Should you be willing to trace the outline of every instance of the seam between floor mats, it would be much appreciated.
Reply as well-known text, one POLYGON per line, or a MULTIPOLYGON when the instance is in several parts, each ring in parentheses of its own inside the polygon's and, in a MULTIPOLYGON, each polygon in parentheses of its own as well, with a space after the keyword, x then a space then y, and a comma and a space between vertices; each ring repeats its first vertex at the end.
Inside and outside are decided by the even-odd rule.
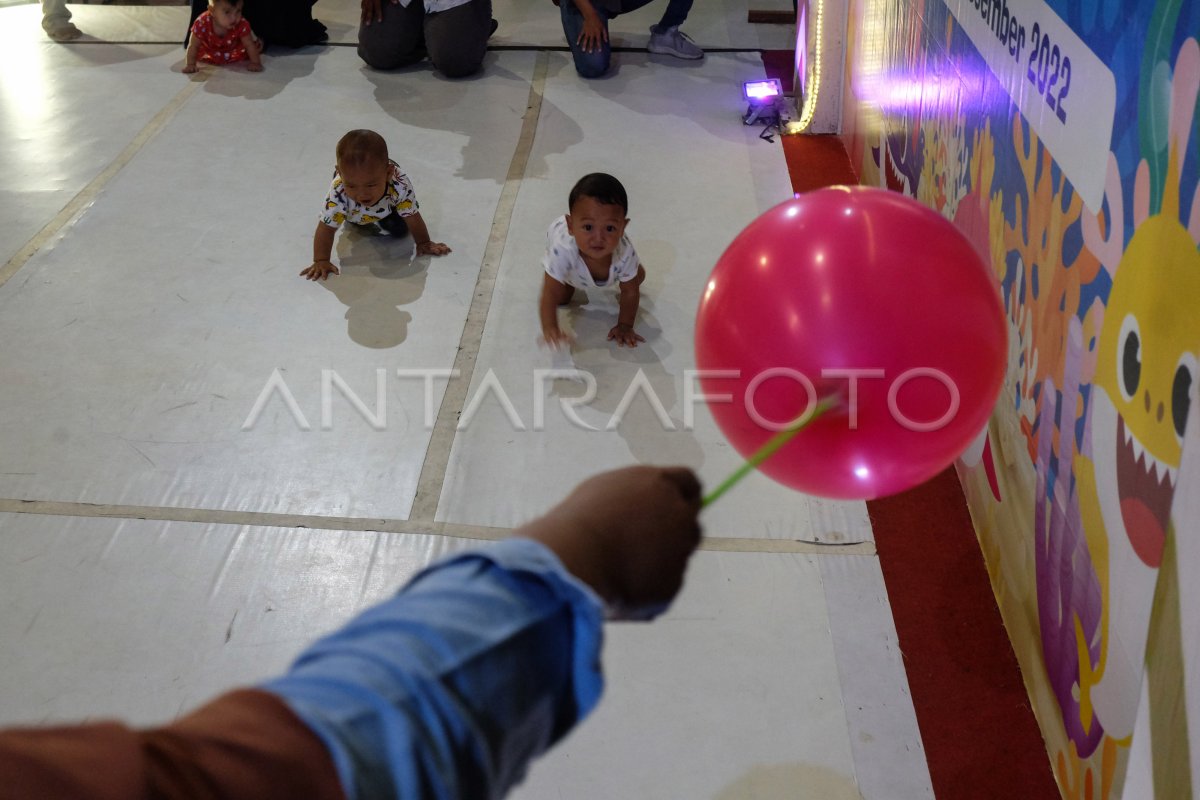
MULTIPOLYGON (((512 535, 513 529, 441 522, 361 517, 338 517, 284 513, 128 505, 115 505, 56 501, 0 499, 0 513, 9 513, 88 518, 129 519, 194 523, 345 531, 419 534, 489 541, 503 539, 512 535)), ((818 542, 784 539, 756 539, 712 536, 704 538, 699 549, 720 552, 759 552, 849 556, 874 556, 876 552, 874 542, 818 542)))
POLYGON ((459 417, 467 398, 486 322, 518 192, 523 180, 538 123, 549 59, 547 53, 540 52, 536 61, 522 127, 496 208, 453 367, 460 379, 448 382, 430 437, 409 516, 413 521, 431 521, 435 519, 459 417))
POLYGON ((204 76, 192 80, 171 99, 135 136, 126 148, 64 206, 57 215, 26 243, 0 270, 0 288, 4 285, 27 261, 68 225, 85 211, 107 184, 140 150, 155 135, 170 121, 204 81, 204 76))

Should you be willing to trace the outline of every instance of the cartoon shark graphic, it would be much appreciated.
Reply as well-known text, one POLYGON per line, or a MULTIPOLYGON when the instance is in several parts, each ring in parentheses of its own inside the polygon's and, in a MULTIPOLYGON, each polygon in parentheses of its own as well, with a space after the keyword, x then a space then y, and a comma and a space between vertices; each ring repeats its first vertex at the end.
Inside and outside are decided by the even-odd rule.
MULTIPOLYGON (((1196 352, 1200 347, 1200 327, 1194 312, 1200 292, 1200 253, 1186 228, 1178 220, 1178 193, 1164 197, 1162 212, 1143 221, 1130 241, 1114 275, 1099 342, 1089 415, 1089 447, 1075 458, 1082 520, 1104 597, 1099 663, 1092 667, 1089 658, 1081 658, 1081 711, 1085 727, 1090 727, 1093 710, 1106 732, 1119 741, 1132 733, 1138 705, 1150 611, 1173 502, 1190 399, 1198 376, 1196 352)), ((1080 654, 1087 653, 1087 642, 1080 641, 1080 654)))

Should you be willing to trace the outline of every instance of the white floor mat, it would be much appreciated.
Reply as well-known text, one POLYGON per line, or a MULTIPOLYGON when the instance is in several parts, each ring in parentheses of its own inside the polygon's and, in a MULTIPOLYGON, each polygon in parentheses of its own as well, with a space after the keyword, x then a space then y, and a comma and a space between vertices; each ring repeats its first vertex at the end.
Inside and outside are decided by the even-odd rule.
POLYGON ((406 518, 429 434, 423 423, 423 382, 397 378, 396 369, 449 368, 477 275, 496 198, 520 129, 535 53, 490 54, 491 81, 427 82, 424 95, 412 92, 413 80, 364 80, 353 52, 337 51, 269 60, 264 74, 215 69, 158 135, 151 139, 53 248, 40 252, 0 289, 0 335, 24 346, 0 350, 1 447, 0 497, 406 518), (345 274, 316 285, 297 276, 311 261, 312 236, 332 172, 335 143, 347 128, 377 128, 390 141, 392 155, 408 169, 432 234, 454 247, 451 256, 410 260, 412 241, 344 234, 336 247, 345 274), (368 414, 358 413, 333 378, 337 375, 361 398, 368 414), (281 393, 283 386, 296 403, 293 415, 281 393), (251 416, 260 397, 266 402, 258 419, 251 416), (385 406, 377 404, 377 384, 384 388, 385 406))

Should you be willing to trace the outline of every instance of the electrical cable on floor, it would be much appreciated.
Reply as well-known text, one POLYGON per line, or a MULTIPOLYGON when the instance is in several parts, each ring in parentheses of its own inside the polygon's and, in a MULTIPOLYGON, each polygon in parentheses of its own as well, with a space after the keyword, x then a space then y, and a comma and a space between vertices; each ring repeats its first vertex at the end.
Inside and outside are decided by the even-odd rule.
POLYGON ((774 143, 774 135, 783 135, 785 126, 789 121, 781 98, 768 105, 754 106, 748 106, 746 111, 742 118, 743 124, 748 126, 760 123, 764 125, 763 131, 759 134, 759 138, 770 143, 774 143))

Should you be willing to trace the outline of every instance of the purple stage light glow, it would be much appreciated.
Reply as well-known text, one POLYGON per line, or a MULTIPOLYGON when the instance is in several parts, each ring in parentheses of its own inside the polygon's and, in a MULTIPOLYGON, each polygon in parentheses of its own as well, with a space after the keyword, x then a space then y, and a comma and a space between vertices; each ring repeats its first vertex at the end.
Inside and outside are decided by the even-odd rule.
POLYGON ((744 95, 750 103, 760 104, 769 102, 782 95, 782 84, 778 78, 745 82, 743 86, 744 95))

